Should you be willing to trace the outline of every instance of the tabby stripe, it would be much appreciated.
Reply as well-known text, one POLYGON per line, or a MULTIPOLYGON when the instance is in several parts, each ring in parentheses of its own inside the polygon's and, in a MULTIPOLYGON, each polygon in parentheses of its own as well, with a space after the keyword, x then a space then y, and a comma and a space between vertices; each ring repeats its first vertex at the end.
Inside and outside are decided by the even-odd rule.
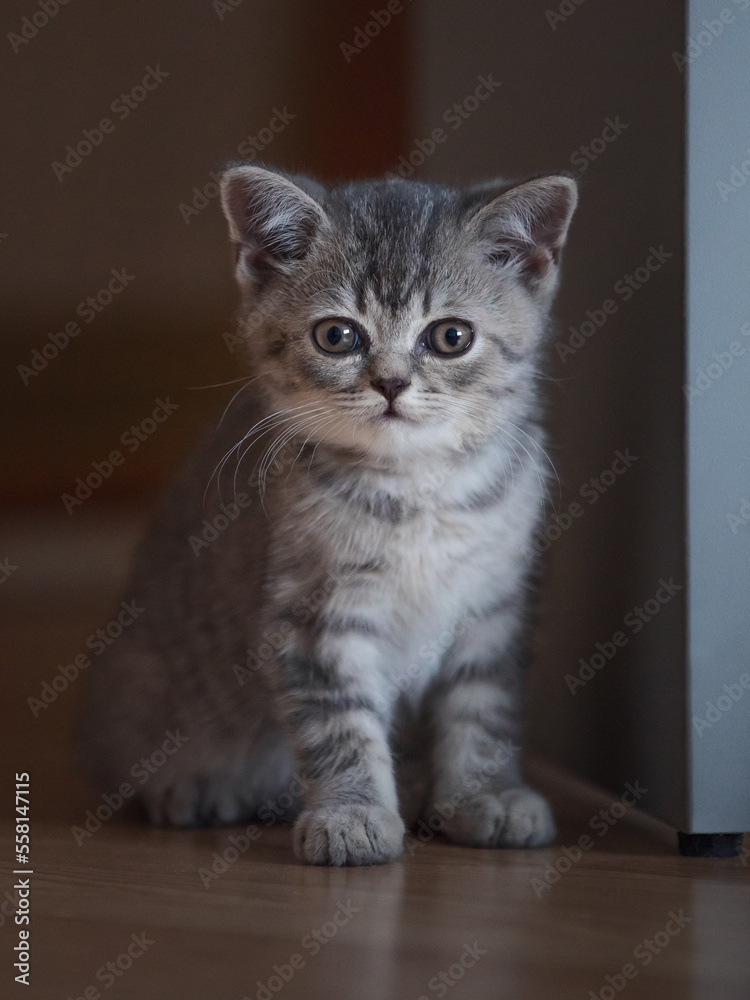
POLYGON ((333 665, 328 665, 313 657, 298 656, 296 657, 287 657, 282 661, 284 665, 284 685, 285 690, 298 689, 309 690, 314 687, 321 689, 334 691, 339 690, 341 682, 337 671, 333 665))
POLYGON ((374 703, 369 699, 358 696, 344 695, 333 694, 329 697, 305 694, 304 701, 289 712, 289 718, 297 724, 302 725, 321 722, 332 716, 339 715, 346 712, 363 711, 375 714, 376 710, 374 703))
POLYGON ((324 633, 334 636, 341 636, 351 632, 361 635, 379 637, 381 633, 377 626, 369 620, 355 616, 336 618, 322 615, 315 623, 315 632, 324 633))
POLYGON ((509 613, 517 614, 524 610, 525 606, 525 601, 516 594, 508 595, 479 610, 475 614, 475 621, 483 621, 495 617, 503 616, 509 613))

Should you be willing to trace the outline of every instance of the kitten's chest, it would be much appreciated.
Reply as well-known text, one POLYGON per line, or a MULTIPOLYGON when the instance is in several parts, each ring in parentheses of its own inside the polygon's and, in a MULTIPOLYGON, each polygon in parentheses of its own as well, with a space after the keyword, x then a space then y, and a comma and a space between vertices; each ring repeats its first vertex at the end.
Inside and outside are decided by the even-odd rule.
POLYGON ((303 563, 332 568, 339 564, 378 568, 347 587, 345 602, 366 601, 402 648, 417 649, 516 590, 529 564, 524 555, 539 510, 537 493, 520 471, 516 471, 512 489, 492 497, 488 488, 497 481, 494 468, 453 482, 446 477, 425 491, 422 478, 416 487, 398 489, 386 481, 373 482, 367 487, 336 483, 330 492, 324 490, 289 514, 286 552, 295 551, 303 563), (472 507, 471 498, 486 495, 489 502, 472 507))
MULTIPOLYGON (((393 606, 415 623, 425 617, 446 621, 492 604, 497 597, 517 587, 528 566, 529 544, 540 510, 537 480, 532 480, 519 471, 511 487, 493 495, 487 487, 495 481, 490 474, 481 483, 458 483, 456 489, 434 497, 434 502, 411 506, 408 497, 401 501, 400 516, 373 533, 370 541, 372 557, 380 556, 384 565, 388 591, 393 606), (487 501, 473 507, 470 500, 478 495, 487 501)), ((373 527, 359 517, 356 530, 364 540, 373 527)))
POLYGON ((454 607, 473 598, 491 570, 494 560, 488 557, 487 546, 497 541, 495 532, 477 518, 465 519, 456 518, 451 512, 428 511, 382 534, 379 547, 386 567, 386 572, 394 606, 406 609, 412 614, 427 606, 454 607))

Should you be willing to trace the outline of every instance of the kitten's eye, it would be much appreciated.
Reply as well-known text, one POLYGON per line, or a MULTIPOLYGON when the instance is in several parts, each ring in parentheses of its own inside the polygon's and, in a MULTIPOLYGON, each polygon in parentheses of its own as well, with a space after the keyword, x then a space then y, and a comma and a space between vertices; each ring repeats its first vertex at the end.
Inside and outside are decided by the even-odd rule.
POLYGON ((426 340, 427 346, 436 353, 447 355, 455 355, 463 352, 470 346, 474 338, 474 333, 468 324, 458 321, 442 321, 433 326, 428 333, 426 340))
POLYGON ((318 346, 327 353, 338 354, 346 353, 355 349, 359 342, 359 335, 356 327, 351 323, 345 320, 333 319, 320 321, 313 329, 313 336, 318 346))

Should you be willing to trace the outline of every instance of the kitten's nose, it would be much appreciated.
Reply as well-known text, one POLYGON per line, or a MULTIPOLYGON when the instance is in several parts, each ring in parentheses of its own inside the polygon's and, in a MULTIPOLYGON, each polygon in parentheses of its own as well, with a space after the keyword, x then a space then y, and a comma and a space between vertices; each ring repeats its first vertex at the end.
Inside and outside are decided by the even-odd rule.
POLYGON ((396 377, 394 378, 380 378, 371 380, 371 385, 386 398, 389 404, 393 404, 398 395, 411 385, 410 380, 402 378, 396 377))

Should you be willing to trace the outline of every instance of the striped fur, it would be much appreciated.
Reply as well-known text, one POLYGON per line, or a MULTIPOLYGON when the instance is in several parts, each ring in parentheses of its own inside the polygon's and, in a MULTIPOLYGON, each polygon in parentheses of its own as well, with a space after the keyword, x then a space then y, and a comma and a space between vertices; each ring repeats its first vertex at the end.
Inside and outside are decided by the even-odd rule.
POLYGON ((89 694, 84 754, 106 789, 114 788, 169 729, 181 728, 186 744, 140 790, 153 822, 177 825, 238 822, 254 815, 296 814, 295 850, 309 864, 364 864, 389 861, 400 854, 405 821, 432 820, 457 842, 487 846, 528 846, 548 841, 555 829, 547 803, 521 781, 521 685, 534 557, 531 539, 545 508, 547 466, 535 383, 562 246, 575 204, 575 185, 566 177, 541 178, 516 186, 500 183, 463 191, 398 180, 351 184, 328 191, 313 181, 241 164, 224 174, 223 195, 243 298, 239 321, 250 369, 260 376, 240 389, 218 431, 207 438, 164 501, 138 557, 130 593, 146 610, 97 667, 89 694), (316 322, 332 317, 347 319, 360 329, 360 347, 350 354, 326 355, 310 336, 316 322), (476 339, 464 355, 438 356, 428 347, 425 331, 441 318, 469 323, 476 339), (190 543, 241 489, 252 501, 197 551, 190 543), (407 383, 386 419, 387 402, 373 384, 386 378, 407 383))

